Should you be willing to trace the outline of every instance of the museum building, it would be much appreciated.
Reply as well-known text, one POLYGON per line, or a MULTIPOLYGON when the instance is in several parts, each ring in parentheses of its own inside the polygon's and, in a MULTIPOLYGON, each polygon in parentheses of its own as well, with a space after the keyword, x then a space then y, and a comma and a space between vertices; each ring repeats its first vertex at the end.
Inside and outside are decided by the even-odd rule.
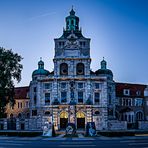
POLYGON ((50 72, 44 68, 44 62, 40 59, 37 69, 32 72, 32 79, 29 86, 15 88, 15 105, 7 104, 6 109, 7 119, 0 120, 0 129, 21 130, 43 130, 43 126, 48 123, 53 123, 56 130, 66 129, 67 123, 75 123, 77 130, 85 130, 86 126, 88 122, 94 122, 97 130, 115 130, 138 129, 148 129, 148 86, 141 84, 120 83, 114 81, 112 71, 107 68, 107 63, 104 58, 103 58, 97 71, 91 71, 90 42, 90 38, 83 37, 82 31, 79 26, 79 17, 75 16, 75 12, 72 7, 69 16, 65 18, 66 26, 63 30, 63 33, 61 37, 54 39, 55 44, 54 51, 54 56, 53 60, 54 64, 54 70, 50 72))
POLYGON ((39 116, 49 121, 54 123, 56 129, 60 129, 65 128, 68 122, 75 123, 77 129, 84 129, 87 122, 95 122, 96 128, 101 130, 102 128, 106 129, 108 120, 115 118, 115 83, 113 79, 113 74, 111 70, 107 69, 107 62, 103 59, 101 62, 100 68, 97 71, 93 72, 90 67, 91 63, 90 50, 90 38, 84 37, 81 30, 79 26, 79 17, 75 16, 75 11, 72 9, 69 16, 66 17, 66 26, 61 37, 54 39, 55 45, 55 52, 53 61, 54 63, 54 71, 50 72, 44 69, 44 63, 41 59, 38 63, 38 69, 32 72, 32 80, 30 83, 30 117, 39 116))

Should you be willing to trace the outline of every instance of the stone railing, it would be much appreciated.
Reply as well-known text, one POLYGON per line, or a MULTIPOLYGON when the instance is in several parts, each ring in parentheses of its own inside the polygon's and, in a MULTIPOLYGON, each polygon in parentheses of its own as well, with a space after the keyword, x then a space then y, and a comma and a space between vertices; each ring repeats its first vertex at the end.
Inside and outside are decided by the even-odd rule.
POLYGON ((148 131, 148 121, 139 121, 138 124, 138 129, 144 130, 147 129, 148 131))
POLYGON ((126 130, 127 128, 127 122, 125 121, 112 120, 108 122, 108 130, 126 130))

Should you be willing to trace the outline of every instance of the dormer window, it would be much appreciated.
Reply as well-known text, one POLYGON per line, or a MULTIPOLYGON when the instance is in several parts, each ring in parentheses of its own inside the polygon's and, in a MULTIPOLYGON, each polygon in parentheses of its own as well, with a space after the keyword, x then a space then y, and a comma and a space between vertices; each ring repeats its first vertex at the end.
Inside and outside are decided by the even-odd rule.
POLYGON ((124 89, 123 92, 124 95, 129 96, 130 94, 130 90, 128 89, 124 89))
POLYGON ((140 96, 141 95, 141 91, 139 89, 136 93, 137 96, 140 96))

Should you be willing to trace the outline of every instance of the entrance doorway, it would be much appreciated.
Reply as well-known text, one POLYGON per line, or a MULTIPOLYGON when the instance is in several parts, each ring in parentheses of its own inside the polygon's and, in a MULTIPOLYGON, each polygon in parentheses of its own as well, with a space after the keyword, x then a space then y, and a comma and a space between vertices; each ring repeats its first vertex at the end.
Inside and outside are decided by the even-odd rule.
POLYGON ((85 116, 83 112, 78 112, 76 118, 77 116, 77 129, 81 129, 85 128, 85 116))
POLYGON ((60 129, 65 129, 68 123, 68 113, 64 111, 64 113, 63 111, 60 115, 60 129))

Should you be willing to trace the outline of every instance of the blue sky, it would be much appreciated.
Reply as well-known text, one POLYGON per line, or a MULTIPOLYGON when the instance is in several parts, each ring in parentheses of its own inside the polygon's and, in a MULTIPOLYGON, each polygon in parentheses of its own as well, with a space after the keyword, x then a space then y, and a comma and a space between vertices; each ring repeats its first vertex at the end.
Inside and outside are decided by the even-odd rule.
POLYGON ((72 5, 74 5, 74 10, 76 11, 76 15, 80 17, 80 25, 82 28, 83 33, 85 37, 91 38, 91 54, 92 62, 91 67, 94 71, 100 68, 100 62, 104 56, 106 61, 108 62, 108 68, 112 70, 114 74, 114 80, 120 82, 141 83, 148 84, 148 12, 148 0, 0 0, 0 46, 10 49, 21 54, 23 58, 22 63, 24 67, 22 73, 22 79, 20 83, 15 86, 20 86, 29 85, 31 78, 32 72, 37 68, 37 64, 41 56, 44 61, 46 69, 50 71, 53 69, 54 43, 53 39, 61 36, 62 34, 63 27, 65 27, 65 17, 68 16, 72 5))

